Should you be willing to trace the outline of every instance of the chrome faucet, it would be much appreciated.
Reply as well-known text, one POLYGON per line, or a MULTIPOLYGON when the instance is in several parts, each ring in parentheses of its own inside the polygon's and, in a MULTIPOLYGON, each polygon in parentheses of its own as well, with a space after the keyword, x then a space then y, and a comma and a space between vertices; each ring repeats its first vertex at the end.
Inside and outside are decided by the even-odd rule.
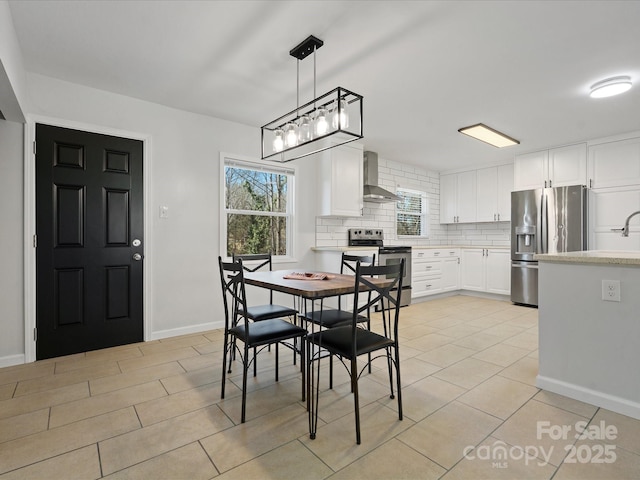
POLYGON ((634 212, 627 217, 625 221, 624 227, 620 229, 612 229, 612 231, 617 231, 621 232, 623 237, 628 237, 629 233, 629 225, 630 219, 636 215, 640 215, 640 210, 635 212, 634 212))

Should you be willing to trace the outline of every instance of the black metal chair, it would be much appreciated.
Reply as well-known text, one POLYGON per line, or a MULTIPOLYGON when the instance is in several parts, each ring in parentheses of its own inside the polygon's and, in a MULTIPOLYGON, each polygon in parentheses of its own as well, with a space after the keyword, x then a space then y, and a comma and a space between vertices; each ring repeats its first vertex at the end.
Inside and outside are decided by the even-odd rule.
POLYGON ((314 365, 324 350, 339 358, 349 372, 354 400, 357 445, 361 443, 359 405, 358 379, 364 371, 367 365, 358 370, 358 356, 384 350, 384 354, 368 359, 367 364, 379 357, 386 357, 389 371, 390 398, 395 398, 393 376, 395 370, 399 420, 403 418, 401 390, 398 325, 400 308, 399 293, 402 288, 402 277, 405 267, 403 259, 400 264, 385 266, 363 266, 356 264, 354 301, 356 306, 359 296, 363 294, 369 295, 369 292, 359 292, 359 286, 364 285, 372 294, 365 306, 353 309, 350 325, 343 325, 313 333, 307 335, 310 392, 307 400, 310 413, 310 425, 311 439, 315 438, 317 429, 320 368, 317 368, 317 377, 314 377, 314 365), (370 317, 372 307, 379 306, 381 320, 383 325, 382 334, 363 328, 359 318, 364 312, 370 317), (384 276, 392 282, 382 287, 373 282, 373 276, 384 276))
MULTIPOLYGON (((261 349, 275 343, 275 380, 278 381, 278 343, 287 340, 297 340, 302 344, 307 332, 304 328, 298 326, 281 318, 270 318, 256 322, 249 318, 247 312, 246 291, 242 261, 232 262, 224 262, 218 257, 225 318, 225 324, 221 392, 221 398, 224 399, 226 379, 226 374, 231 372, 231 351, 237 351, 241 359, 243 368, 242 391, 242 405, 241 422, 245 423, 246 409, 247 375, 250 364, 256 360, 256 349, 261 349), (237 340, 243 342, 243 348, 237 347, 237 340), (251 348, 255 352, 250 356, 251 348), (227 358, 229 362, 227 371, 227 358), (242 314, 238 315, 239 310, 242 314)), ((302 368, 302 400, 305 400, 305 369, 302 368)), ((305 348, 300 348, 301 362, 304 366, 305 354, 305 348)))
MULTIPOLYGON (((273 290, 269 291, 269 303, 261 305, 248 306, 247 311, 247 316, 254 321, 260 321, 272 318, 291 317, 297 315, 298 311, 296 308, 279 305, 273 303, 273 290)), ((272 256, 269 252, 265 254, 254 254, 232 255, 232 261, 242 260, 244 270, 248 272, 255 272, 267 266, 270 272, 272 269, 272 256), (260 262, 257 264, 251 264, 254 262, 260 262), (247 262, 251 263, 248 266, 247 262)), ((242 315, 243 311, 238 313, 242 315)))
MULTIPOLYGON (((249 305, 247 308, 247 317, 253 321, 260 321, 273 318, 291 317, 295 321, 298 310, 294 308, 276 304, 273 303, 273 291, 269 290, 269 304, 249 305)), ((251 272, 255 272, 267 267, 269 271, 272 271, 272 256, 269 252, 264 254, 232 254, 232 261, 242 260, 244 271, 251 272), (245 262, 249 262, 248 266, 245 262)), ((254 362, 254 377, 257 373, 257 362, 254 362)), ((245 313, 241 310, 236 313, 241 316, 245 313)), ((295 354, 294 356, 294 365, 295 363, 295 354)))
MULTIPOLYGON (((353 315, 353 311, 343 309, 344 300, 342 296, 337 296, 338 308, 324 308, 322 302, 319 310, 304 313, 299 315, 302 320, 318 326, 322 328, 332 328, 351 323, 353 315)), ((374 266, 376 255, 365 256, 351 255, 343 252, 341 259, 340 273, 343 274, 355 273, 357 262, 360 262, 361 266, 374 266)), ((366 324, 369 329, 369 317, 365 315, 358 315, 357 322, 366 324)), ((331 358, 330 363, 330 388, 333 388, 333 362, 331 358)), ((353 310, 357 308, 357 306, 354 302, 353 310)), ((371 371, 369 365, 369 372, 371 371)))

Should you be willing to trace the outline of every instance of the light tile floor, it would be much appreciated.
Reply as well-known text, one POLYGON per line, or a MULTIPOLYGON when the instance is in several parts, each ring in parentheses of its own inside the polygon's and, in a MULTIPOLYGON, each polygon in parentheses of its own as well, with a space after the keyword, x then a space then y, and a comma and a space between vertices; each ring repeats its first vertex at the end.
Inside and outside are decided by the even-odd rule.
POLYGON ((300 374, 287 350, 281 355, 280 382, 273 381, 273 351, 260 354, 258 377, 250 379, 246 423, 240 425, 240 380, 237 367, 228 382, 226 399, 220 400, 222 331, 216 331, 91 352, 0 369, 0 479, 213 479, 448 479, 640 479, 640 421, 535 388, 537 369, 537 310, 470 296, 453 296, 403 307, 400 317, 404 420, 398 421, 396 400, 389 399, 385 364, 376 360, 373 372, 360 378, 362 444, 356 446, 352 399, 346 372, 337 364, 334 390, 328 390, 326 364, 323 369, 318 438, 310 441, 305 404, 300 401, 300 374), (576 423, 593 427, 612 426, 617 429, 616 439, 576 439, 576 423), (550 434, 561 428, 572 428, 565 437, 550 434), (541 431, 543 421, 552 431, 541 431))

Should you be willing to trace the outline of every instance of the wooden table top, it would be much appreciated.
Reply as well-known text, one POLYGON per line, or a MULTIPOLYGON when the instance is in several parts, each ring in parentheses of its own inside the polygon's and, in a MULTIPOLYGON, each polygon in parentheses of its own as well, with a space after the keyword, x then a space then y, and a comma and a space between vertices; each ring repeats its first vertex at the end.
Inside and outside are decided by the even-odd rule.
MULTIPOLYGON (((334 274, 330 272, 332 278, 321 280, 309 280, 287 279, 282 277, 295 271, 289 270, 276 270, 278 271, 249 272, 245 272, 245 280, 246 284, 262 287, 310 299, 322 298, 352 293, 355 291, 355 279, 353 275, 334 274)), ((383 285, 390 284, 393 280, 381 278, 372 278, 372 283, 383 285)), ((361 290, 366 291, 367 289, 363 284, 361 290)), ((327 273, 325 272, 312 272, 315 273, 327 273)))

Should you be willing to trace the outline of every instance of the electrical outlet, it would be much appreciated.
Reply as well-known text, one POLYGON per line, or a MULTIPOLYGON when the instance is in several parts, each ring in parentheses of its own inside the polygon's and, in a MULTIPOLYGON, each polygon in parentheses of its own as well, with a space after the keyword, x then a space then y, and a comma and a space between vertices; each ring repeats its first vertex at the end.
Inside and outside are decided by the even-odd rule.
POLYGON ((159 217, 162 218, 168 218, 169 216, 169 208, 170 207, 161 205, 159 208, 159 217))
POLYGON ((620 288, 620 280, 602 280, 602 301, 608 301, 619 302, 621 301, 620 288))

